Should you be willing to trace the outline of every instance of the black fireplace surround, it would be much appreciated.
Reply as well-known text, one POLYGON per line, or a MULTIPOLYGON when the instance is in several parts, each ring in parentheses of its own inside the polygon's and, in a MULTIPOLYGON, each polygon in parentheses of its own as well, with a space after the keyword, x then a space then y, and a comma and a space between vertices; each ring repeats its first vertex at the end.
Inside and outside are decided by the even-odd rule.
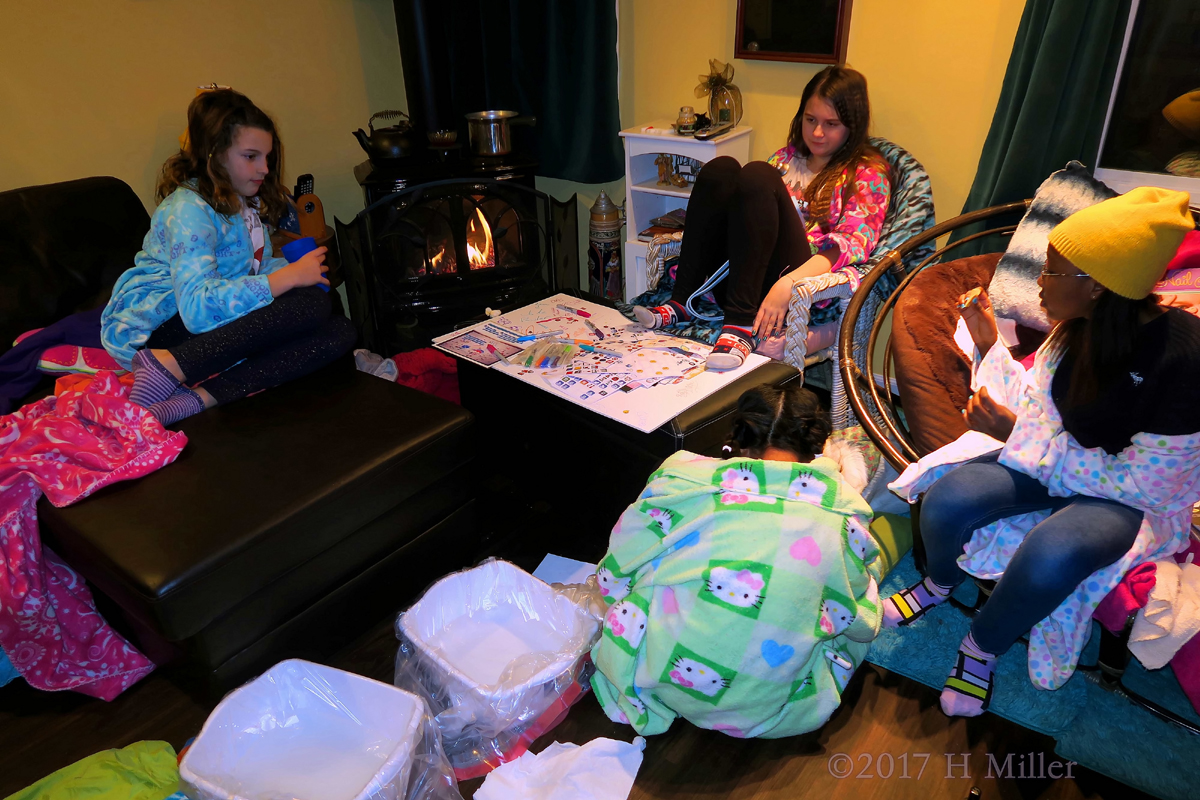
POLYGON ((349 224, 336 223, 352 319, 358 328, 362 347, 387 355, 429 345, 430 338, 453 329, 458 323, 482 316, 486 307, 509 309, 533 302, 558 289, 554 280, 555 240, 550 197, 513 181, 450 179, 421 184, 390 195, 370 205, 349 224))

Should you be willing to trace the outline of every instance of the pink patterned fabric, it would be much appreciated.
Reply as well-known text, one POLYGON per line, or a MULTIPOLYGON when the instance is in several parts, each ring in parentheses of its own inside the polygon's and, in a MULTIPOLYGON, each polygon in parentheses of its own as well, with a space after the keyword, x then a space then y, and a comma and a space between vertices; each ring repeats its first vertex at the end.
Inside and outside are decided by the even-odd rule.
POLYGON ((856 190, 848 202, 843 202, 843 188, 848 176, 845 172, 836 180, 830 202, 828 219, 819 220, 809 219, 799 177, 800 163, 805 159, 789 144, 773 154, 767 162, 784 172, 783 179, 789 193, 797 204, 808 231, 810 242, 817 251, 828 249, 834 244, 840 249, 840 257, 832 267, 831 272, 846 272, 852 279, 852 287, 857 289, 858 267, 868 259, 878 242, 890 202, 890 186, 886 165, 881 161, 869 161, 858 166, 855 174, 856 190))
POLYGON ((141 477, 175 460, 188 439, 182 433, 167 431, 145 410, 127 401, 128 388, 111 372, 101 372, 86 387, 41 400, 0 419, 0 645, 14 666, 33 687, 47 691, 72 690, 109 701, 153 670, 154 665, 118 634, 99 616, 84 580, 41 543, 35 507, 43 492, 56 507, 67 506, 111 483, 141 477))
POLYGON ((1135 614, 1145 606, 1155 585, 1157 568, 1155 562, 1144 562, 1125 574, 1120 584, 1101 601, 1092 616, 1113 633, 1120 634, 1125 628, 1131 615, 1135 614))

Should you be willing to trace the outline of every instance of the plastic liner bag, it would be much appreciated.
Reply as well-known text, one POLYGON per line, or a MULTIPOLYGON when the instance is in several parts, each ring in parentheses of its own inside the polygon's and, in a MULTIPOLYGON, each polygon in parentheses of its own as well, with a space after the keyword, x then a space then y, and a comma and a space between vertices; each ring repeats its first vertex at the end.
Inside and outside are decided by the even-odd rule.
POLYGON ((437 727, 422 698, 365 677, 301 660, 286 660, 226 696, 214 710, 180 764, 180 788, 191 800, 463 800, 442 749, 437 727))
POLYGON ((474 568, 448 575, 430 587, 420 599, 397 618, 396 633, 400 643, 396 659, 395 685, 423 697, 436 716, 446 754, 458 780, 477 777, 524 754, 531 742, 560 723, 572 705, 588 691, 593 668, 588 654, 600 633, 600 621, 572 591, 557 590, 506 561, 489 560, 474 568))

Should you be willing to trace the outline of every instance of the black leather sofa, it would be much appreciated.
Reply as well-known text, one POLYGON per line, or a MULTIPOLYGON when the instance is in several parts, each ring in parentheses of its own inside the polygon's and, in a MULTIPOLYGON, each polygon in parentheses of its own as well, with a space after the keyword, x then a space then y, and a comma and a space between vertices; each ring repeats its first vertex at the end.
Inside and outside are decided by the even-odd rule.
MULTIPOLYGON (((211 689, 228 688, 286 657, 320 658, 406 603, 437 576, 467 565, 475 553, 473 416, 460 407, 355 370, 349 357, 311 376, 186 420, 179 426, 190 440, 177 462, 137 481, 118 483, 71 507, 56 509, 43 499, 39 509, 42 538, 94 586, 102 613, 159 664, 177 659, 197 671, 211 689)), ((116 178, 91 178, 0 193, 0 341, 106 301, 115 279, 132 264, 150 221, 136 193, 116 178)), ((49 381, 29 400, 50 390, 49 381)))

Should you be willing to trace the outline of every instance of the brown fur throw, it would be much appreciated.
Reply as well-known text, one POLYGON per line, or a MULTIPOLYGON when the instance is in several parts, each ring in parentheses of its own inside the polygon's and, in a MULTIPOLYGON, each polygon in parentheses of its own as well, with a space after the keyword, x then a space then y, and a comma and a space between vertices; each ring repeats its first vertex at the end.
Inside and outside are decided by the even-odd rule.
POLYGON ((904 291, 894 310, 892 331, 896 376, 905 416, 914 445, 921 454, 928 453, 955 440, 967 430, 961 414, 970 393, 970 364, 952 340, 959 316, 956 305, 959 296, 972 288, 989 284, 1001 254, 993 253, 974 256, 931 266, 920 273, 904 291))

